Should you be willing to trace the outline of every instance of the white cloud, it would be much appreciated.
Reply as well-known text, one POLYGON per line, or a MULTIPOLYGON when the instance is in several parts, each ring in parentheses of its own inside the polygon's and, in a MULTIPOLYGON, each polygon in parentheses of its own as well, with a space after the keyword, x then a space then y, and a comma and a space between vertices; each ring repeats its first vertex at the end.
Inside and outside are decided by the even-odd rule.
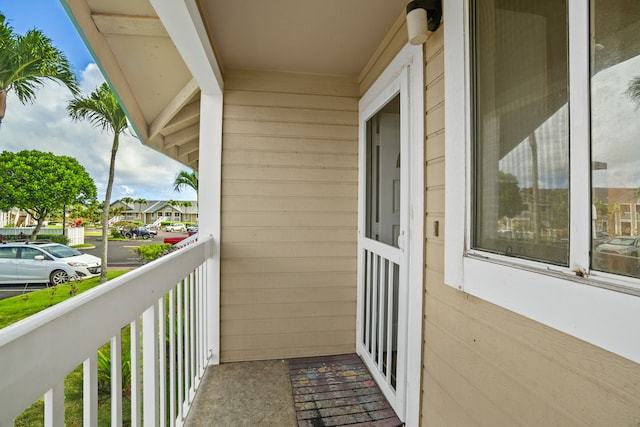
MULTIPOLYGON (((37 92, 37 99, 34 104, 23 106, 11 92, 7 98, 7 111, 0 130, 0 151, 37 150, 51 152, 57 155, 66 155, 76 158, 85 168, 94 180, 97 187, 99 200, 103 200, 106 188, 113 135, 94 127, 87 121, 72 121, 66 111, 67 103, 72 97, 67 88, 54 82, 49 82, 37 92)), ((188 170, 187 167, 143 145, 134 137, 122 135, 116 159, 115 179, 113 187, 112 202, 124 196, 143 198, 148 200, 167 199, 196 200, 195 191, 190 190, 177 193, 173 192, 173 182, 177 173, 181 170, 188 170)), ((101 84, 104 80, 96 64, 89 64, 80 74, 80 86, 83 93, 89 93, 101 84)))

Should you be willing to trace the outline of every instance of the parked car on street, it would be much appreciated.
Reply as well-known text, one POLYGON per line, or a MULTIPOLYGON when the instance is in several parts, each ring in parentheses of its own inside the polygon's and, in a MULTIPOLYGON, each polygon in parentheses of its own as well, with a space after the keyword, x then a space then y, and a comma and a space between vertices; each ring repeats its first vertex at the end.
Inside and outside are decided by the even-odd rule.
POLYGON ((625 274, 634 274, 638 267, 640 248, 640 236, 618 236, 612 238, 606 242, 601 244, 596 247, 594 261, 596 267, 607 271, 625 274))
POLYGON ((8 243, 0 245, 0 284, 14 284, 47 283, 54 285, 65 283, 72 279, 77 280, 92 277, 100 274, 101 266, 100 258, 57 243, 39 243, 22 242, 18 243, 8 243))
POLYGON ((136 227, 129 228, 121 227, 119 230, 124 238, 137 238, 148 239, 152 238, 157 235, 157 230, 151 230, 144 226, 136 227))
POLYGON ((165 226, 165 231, 170 232, 178 231, 179 232, 184 232, 186 231, 186 227, 185 224, 181 223, 176 223, 178 224, 172 224, 165 226))

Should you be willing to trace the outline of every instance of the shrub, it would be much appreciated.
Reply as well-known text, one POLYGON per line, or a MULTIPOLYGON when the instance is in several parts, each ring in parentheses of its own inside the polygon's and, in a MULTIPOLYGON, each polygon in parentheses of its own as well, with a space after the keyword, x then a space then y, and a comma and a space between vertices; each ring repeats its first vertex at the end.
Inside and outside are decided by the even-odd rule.
POLYGON ((142 258, 143 263, 145 263, 157 259, 171 251, 173 247, 171 244, 161 243, 163 244, 156 244, 142 245, 136 248, 132 248, 131 252, 136 253, 142 258))

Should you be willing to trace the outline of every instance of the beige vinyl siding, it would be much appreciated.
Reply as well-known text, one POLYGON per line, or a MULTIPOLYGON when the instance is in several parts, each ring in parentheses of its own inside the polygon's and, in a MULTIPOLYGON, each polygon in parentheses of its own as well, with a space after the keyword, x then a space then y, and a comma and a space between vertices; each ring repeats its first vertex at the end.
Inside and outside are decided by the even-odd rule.
POLYGON ((347 353, 355 351, 357 208, 357 120, 358 86, 354 79, 270 72, 230 71, 225 74, 222 169, 221 296, 221 361, 226 362, 347 353))
POLYGON ((425 49, 426 173, 426 256, 423 333, 424 337, 421 420, 423 426, 640 426, 640 366, 596 347, 444 285, 444 151, 443 30, 439 29, 428 41, 425 49), (435 220, 439 222, 439 237, 433 234, 435 220))

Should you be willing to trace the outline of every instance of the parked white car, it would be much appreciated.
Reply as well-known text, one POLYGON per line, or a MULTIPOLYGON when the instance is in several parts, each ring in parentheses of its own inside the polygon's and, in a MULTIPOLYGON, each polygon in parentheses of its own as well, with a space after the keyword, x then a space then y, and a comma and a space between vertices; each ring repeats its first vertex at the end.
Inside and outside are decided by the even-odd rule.
POLYGON ((179 223, 177 224, 172 224, 165 226, 165 231, 170 232, 178 231, 179 232, 186 232, 186 228, 185 224, 179 223))
POLYGON ((65 283, 72 279, 77 280, 99 275, 101 270, 101 259, 92 255, 83 253, 67 246, 55 243, 30 243, 14 243, 0 244, 0 284, 48 283, 55 285, 65 283))

